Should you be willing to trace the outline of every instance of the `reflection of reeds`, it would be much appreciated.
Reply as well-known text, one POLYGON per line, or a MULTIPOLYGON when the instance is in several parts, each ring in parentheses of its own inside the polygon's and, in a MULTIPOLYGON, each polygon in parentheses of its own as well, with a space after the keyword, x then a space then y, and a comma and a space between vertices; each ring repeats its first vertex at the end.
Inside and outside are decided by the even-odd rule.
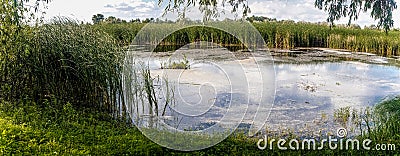
POLYGON ((158 103, 156 95, 155 96, 154 82, 153 83, 154 79, 151 77, 150 73, 150 69, 146 68, 142 68, 142 72, 141 72, 143 79, 144 83, 144 87, 143 85, 145 91, 149 108, 149 114, 152 115, 158 116, 158 103))
POLYGON ((163 106, 162 116, 164 116, 166 112, 166 108, 172 104, 174 104, 174 92, 173 88, 170 88, 170 85, 168 79, 164 78, 164 81, 166 89, 165 91, 166 91, 165 95, 166 93, 164 108, 163 106))
POLYGON ((157 119, 161 116, 166 115, 166 111, 169 106, 174 103, 174 93, 169 84, 168 80, 164 77, 162 80, 158 77, 152 77, 150 68, 142 62, 131 62, 127 61, 129 62, 125 62, 124 79, 124 87, 126 91, 125 99, 127 106, 129 109, 129 116, 138 124, 143 124, 142 122, 148 122, 144 124, 149 124, 151 128, 157 119), (132 115, 136 114, 136 116, 132 115))

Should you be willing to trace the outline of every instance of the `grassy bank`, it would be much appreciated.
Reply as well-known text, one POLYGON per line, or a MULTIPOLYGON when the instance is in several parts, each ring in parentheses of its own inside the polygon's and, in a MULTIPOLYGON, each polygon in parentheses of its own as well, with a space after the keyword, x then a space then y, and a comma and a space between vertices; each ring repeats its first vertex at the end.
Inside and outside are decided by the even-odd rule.
POLYGON ((0 103, 0 155, 18 154, 39 155, 46 154, 53 155, 57 154, 66 155, 120 155, 124 154, 133 155, 157 155, 176 154, 187 155, 196 154, 200 155, 205 154, 216 154, 220 155, 227 154, 242 154, 256 150, 256 146, 250 140, 246 141, 243 136, 232 137, 223 143, 213 148, 192 153, 184 152, 180 152, 164 148, 152 142, 148 139, 137 129, 112 118, 108 113, 99 111, 89 108, 78 108, 74 107, 70 104, 55 104, 57 101, 48 101, 40 105, 29 101, 19 104, 4 102, 0 103))
MULTIPOLYGON (((358 151, 354 150, 319 150, 315 151, 305 150, 287 150, 289 151, 278 150, 275 145, 273 150, 258 150, 256 143, 258 139, 245 137, 244 135, 237 133, 213 147, 199 151, 189 152, 180 152, 164 148, 152 142, 140 133, 137 129, 112 118, 108 113, 89 108, 75 107, 69 103, 65 104, 58 104, 57 100, 54 99, 40 104, 37 104, 30 101, 24 101, 20 103, 11 103, 2 101, 0 105, 0 154, 5 155, 16 154, 41 155, 45 154, 54 155, 58 154, 63 155, 120 155, 124 154, 133 155, 261 155, 299 155, 306 154, 315 155, 360 154, 374 155, 379 154, 398 154, 399 149, 396 151, 368 151, 362 150, 358 151)), ((391 127, 384 129, 378 127, 371 130, 369 134, 362 137, 372 139, 374 143, 395 143, 400 147, 398 129, 391 127)), ((392 113, 398 113, 400 105, 400 99, 395 99, 376 106, 377 111, 383 109, 389 109, 392 111, 385 111, 397 118, 396 120, 385 120, 383 125, 399 127, 398 116, 392 113)))
POLYGON ((106 154, 110 155, 131 154, 150 154, 153 152, 158 153, 162 153, 162 148, 152 143, 135 128, 129 128, 121 122, 113 119, 106 113, 87 108, 75 108, 70 104, 58 105, 54 105, 55 101, 48 101, 40 105, 30 102, 26 102, 19 104, 13 104, 5 102, 1 102, 0 125, 1 134, 0 137, 0 152, 2 155, 17 154, 39 155, 46 154, 55 155, 53 154, 94 155, 101 155, 106 154))

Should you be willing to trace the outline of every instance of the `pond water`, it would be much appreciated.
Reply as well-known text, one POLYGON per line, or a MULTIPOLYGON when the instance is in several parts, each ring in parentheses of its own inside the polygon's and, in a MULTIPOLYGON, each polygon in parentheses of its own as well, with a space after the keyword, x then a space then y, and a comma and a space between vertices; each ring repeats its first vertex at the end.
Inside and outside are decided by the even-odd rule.
MULTIPOLYGON (((257 77, 256 71, 260 69, 269 74, 274 74, 275 84, 271 83, 271 79, 263 79, 269 82, 275 90, 275 96, 273 105, 266 104, 268 109, 257 113, 268 115, 264 127, 270 131, 279 131, 283 129, 291 129, 295 131, 305 130, 315 132, 323 130, 334 132, 339 125, 333 122, 333 110, 348 106, 358 110, 373 106, 383 100, 400 94, 400 68, 389 63, 377 64, 355 61, 323 61, 303 63, 295 62, 276 62, 272 65, 269 57, 264 57, 265 50, 250 54, 246 52, 231 52, 225 48, 218 47, 210 49, 195 49, 188 47, 183 47, 177 51, 171 52, 150 53, 143 50, 135 56, 146 60, 150 68, 152 77, 168 77, 169 83, 173 88, 176 100, 167 113, 172 118, 164 121, 172 126, 184 130, 194 130, 207 128, 224 119, 224 114, 229 111, 239 114, 245 109, 249 109, 239 127, 250 128, 257 107, 246 107, 242 104, 257 105, 258 100, 256 95, 260 88, 251 88, 249 84, 262 87, 257 77), (161 69, 166 62, 178 62, 188 59, 190 65, 190 69, 161 69), (246 80, 233 78, 245 75, 246 80), (240 105, 232 105, 233 100, 240 105), (180 113, 174 115, 172 110, 180 113), (232 90, 232 84, 237 85, 232 90), (255 67, 254 60, 258 60, 255 67), (244 65, 247 69, 243 70, 244 65), (232 53, 241 53, 239 55, 232 53)), ((225 120, 229 122, 230 118, 225 120)), ((235 118, 232 114, 230 117, 235 118)))
POLYGON ((342 61, 340 62, 326 62, 307 64, 275 64, 277 85, 277 92, 275 102, 269 119, 269 125, 273 127, 285 126, 295 128, 303 128, 303 126, 308 124, 308 129, 314 126, 314 131, 323 127, 332 129, 336 126, 332 121, 321 125, 321 118, 322 114, 326 114, 332 119, 334 110, 349 106, 353 109, 358 110, 373 106, 386 98, 390 98, 400 94, 400 68, 388 65, 372 64, 350 61, 342 61))

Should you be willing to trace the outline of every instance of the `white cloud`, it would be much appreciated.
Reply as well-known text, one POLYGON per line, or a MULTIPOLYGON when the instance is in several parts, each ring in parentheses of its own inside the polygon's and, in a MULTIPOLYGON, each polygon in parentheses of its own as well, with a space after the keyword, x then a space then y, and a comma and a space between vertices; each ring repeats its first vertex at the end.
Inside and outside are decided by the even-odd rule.
MULTIPOLYGON (((106 16, 113 16, 128 20, 138 18, 160 17, 163 11, 163 8, 158 6, 158 0, 87 0, 83 1, 79 0, 72 0, 66 1, 58 0, 54 0, 49 3, 46 18, 49 19, 50 17, 59 15, 72 17, 89 22, 90 22, 93 14, 102 13, 106 16)), ((252 11, 251 15, 264 16, 281 20, 286 19, 291 19, 297 21, 306 21, 315 22, 326 21, 327 13, 314 7, 314 0, 248 0, 248 3, 252 11)), ((367 25, 375 24, 378 23, 370 17, 368 13, 362 13, 356 23, 362 26, 367 25)), ((400 8, 394 11, 395 27, 400 27, 400 8)), ((347 23, 348 19, 343 19, 336 23, 347 23)), ((196 12, 200 15, 191 15, 195 17, 201 17, 200 13, 196 12)), ((400 7, 400 0, 396 0, 396 1, 400 7)), ((166 2, 169 0, 163 0, 166 2)), ((225 7, 228 9, 231 7, 225 7)))
POLYGON ((91 20, 92 15, 99 13, 104 9, 104 4, 105 4, 107 0, 86 1, 78 0, 70 0, 66 1, 60 0, 53 0, 48 4, 48 8, 46 11, 45 9, 46 13, 45 19, 50 19, 55 16, 66 16, 74 18, 88 22, 92 21, 91 20))
POLYGON ((46 10, 46 14, 45 18, 50 19, 55 16, 65 16, 70 17, 87 22, 91 22, 92 15, 100 13, 105 15, 106 17, 113 16, 127 20, 141 18, 157 17, 161 15, 162 9, 157 6, 158 1, 140 0, 90 0, 84 0, 86 1, 76 0, 63 1, 61 0, 53 0, 48 4, 48 10, 46 10))
MULTIPOLYGON (((249 4, 252 11, 251 15, 262 16, 266 16, 272 18, 276 18, 280 20, 291 19, 297 21, 322 22, 326 20, 328 16, 327 13, 314 7, 314 0, 268 0, 264 1, 260 0, 249 0, 249 4)), ((351 22, 358 24, 362 26, 367 25, 376 24, 377 22, 370 17, 369 13, 361 13, 357 21, 351 22)), ((396 9, 394 15, 395 27, 400 27, 400 9, 396 9)), ((348 18, 343 18, 335 23, 348 23, 348 18)), ((396 0, 397 3, 400 7, 400 0, 396 0)))
POLYGON ((127 20, 138 18, 144 19, 145 18, 156 17, 160 16, 161 12, 161 10, 158 6, 156 1, 135 0, 128 0, 130 1, 122 0, 117 0, 119 1, 108 2, 103 12, 106 16, 113 16, 121 18, 127 20))
POLYGON ((252 11, 252 15, 262 16, 266 16, 272 18, 276 18, 280 20, 287 19, 291 19, 297 21, 308 21, 315 22, 320 21, 326 18, 323 11, 316 9, 313 5, 314 2, 309 0, 288 1, 284 0, 278 0, 260 1, 252 0, 248 2, 252 11))

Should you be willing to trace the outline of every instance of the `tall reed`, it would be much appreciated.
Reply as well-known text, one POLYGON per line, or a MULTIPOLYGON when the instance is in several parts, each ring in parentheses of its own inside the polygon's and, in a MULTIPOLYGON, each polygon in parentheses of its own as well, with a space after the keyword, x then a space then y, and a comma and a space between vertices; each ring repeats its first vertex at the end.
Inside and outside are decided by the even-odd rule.
MULTIPOLYGON (((384 56, 391 56, 400 55, 400 31, 391 31, 387 34, 383 31, 367 29, 362 29, 351 27, 334 27, 332 28, 327 25, 313 23, 282 21, 270 21, 264 22, 253 23, 253 25, 260 33, 269 48, 275 48, 292 49, 298 47, 319 47, 345 49, 352 51, 369 52, 384 56)), ((161 31, 165 31, 174 29, 173 23, 158 23, 147 29, 153 32, 159 32, 161 33, 153 33, 147 36, 140 36, 146 41, 153 41, 147 44, 156 44, 160 42, 165 45, 183 45, 198 41, 207 41, 217 43, 223 45, 242 44, 239 40, 232 35, 221 30, 200 26, 190 27, 177 31, 160 41, 155 40, 156 36, 150 36, 156 34, 162 34, 161 31)), ((127 45, 132 42, 136 34, 145 25, 140 23, 124 23, 120 24, 101 24, 94 26, 105 31, 121 42, 127 45)), ((234 30, 238 34, 247 34, 246 30, 239 27, 234 30)), ((250 40, 253 38, 245 38, 250 40)))
POLYGON ((34 68, 33 78, 37 88, 34 89, 39 97, 44 97, 47 95, 53 95, 60 99, 72 102, 82 106, 99 107, 103 107, 115 114, 126 109, 121 105, 122 101, 121 75, 124 52, 118 46, 113 38, 107 34, 92 28, 88 25, 79 25, 76 21, 65 18, 56 18, 52 23, 43 25, 39 27, 35 39, 36 44, 35 51, 31 57, 34 68))
POLYGON ((1 98, 6 98, 9 100, 16 100, 24 98, 28 98, 37 101, 41 101, 52 97, 84 107, 93 107, 104 108, 116 116, 125 110, 123 103, 122 96, 123 92, 121 88, 121 75, 124 52, 118 45, 116 40, 108 34, 93 28, 89 25, 78 24, 78 22, 67 18, 59 17, 46 24, 31 26, 26 25, 18 27, 18 35, 9 33, 14 36, 6 44, 2 46, 2 52, 0 56, 1 74, 2 85, 1 92, 1 98))

